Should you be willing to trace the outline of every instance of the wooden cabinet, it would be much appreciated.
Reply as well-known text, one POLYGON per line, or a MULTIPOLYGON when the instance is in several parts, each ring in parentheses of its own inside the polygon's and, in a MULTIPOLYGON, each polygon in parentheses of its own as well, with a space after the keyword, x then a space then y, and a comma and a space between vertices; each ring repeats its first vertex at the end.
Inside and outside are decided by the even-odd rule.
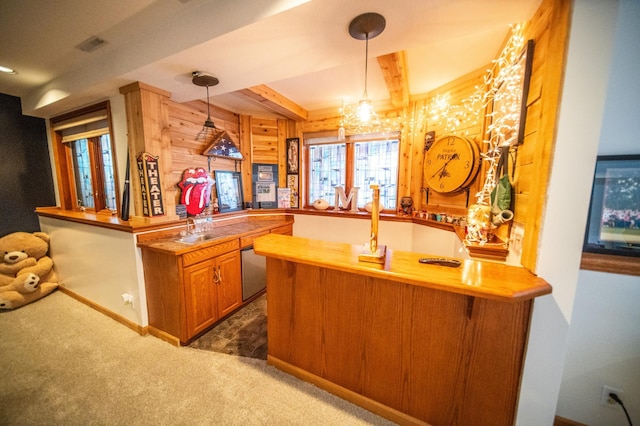
POLYGON ((224 317, 239 307, 242 303, 242 288, 241 265, 241 256, 239 251, 235 251, 219 257, 216 260, 216 268, 217 274, 216 278, 217 302, 219 317, 224 317))
POLYGON ((203 331, 215 322, 218 318, 217 299, 216 301, 217 294, 215 281, 216 271, 215 260, 209 260, 188 267, 184 269, 184 284, 186 324, 189 338, 203 331))
POLYGON ((193 338, 242 305, 241 259, 238 239, 233 239, 179 255, 142 248, 150 333, 173 343, 187 344, 193 338))
POLYGON ((242 294, 242 266, 241 249, 252 245, 255 239, 270 233, 291 234, 292 224, 291 220, 262 218, 251 221, 233 223, 215 228, 216 239, 190 245, 177 242, 174 235, 170 236, 163 234, 155 238, 147 235, 145 240, 137 242, 141 252, 144 271, 149 325, 148 330, 150 334, 175 344, 186 344, 243 305, 242 294))
POLYGON ((219 319, 234 311, 242 304, 240 254, 237 250, 203 262, 192 265, 185 268, 183 274, 185 301, 185 308, 187 331, 187 338, 190 338, 204 331, 219 319))

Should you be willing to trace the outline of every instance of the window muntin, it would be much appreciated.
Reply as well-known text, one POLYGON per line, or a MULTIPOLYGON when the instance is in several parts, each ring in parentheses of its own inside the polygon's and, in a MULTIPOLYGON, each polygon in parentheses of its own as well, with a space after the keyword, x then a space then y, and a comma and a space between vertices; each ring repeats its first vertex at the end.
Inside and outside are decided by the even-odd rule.
POLYGON ((380 202, 387 208, 395 208, 397 200, 397 191, 399 152, 399 138, 375 138, 371 140, 365 140, 354 138, 345 142, 338 142, 329 138, 306 139, 308 154, 308 182, 307 205, 311 204, 318 199, 323 199, 335 208, 335 186, 343 186, 347 197, 352 187, 359 187, 357 205, 361 209, 372 199, 372 192, 369 185, 376 184, 380 186, 380 202))
POLYGON ((316 199, 323 199, 333 206, 334 205, 335 191, 334 187, 339 186, 345 186, 346 182, 346 169, 344 166, 346 163, 346 143, 338 144, 314 145, 309 147, 309 162, 310 166, 309 185, 309 193, 308 204, 312 204, 316 199))
POLYGON ((95 205, 93 197, 93 180, 91 174, 92 169, 91 166, 89 150, 89 143, 87 139, 82 139, 70 142, 73 159, 73 167, 75 183, 77 206, 81 208, 88 208, 93 209, 95 205))
POLYGON ((110 135, 108 134, 100 136, 100 144, 102 155, 102 166, 104 187, 105 205, 106 208, 112 211, 117 211, 117 197, 115 180, 114 175, 114 165, 111 141, 110 135))
POLYGON ((392 140, 386 140, 363 142, 358 142, 354 144, 355 154, 354 158, 355 162, 354 173, 354 186, 359 187, 358 198, 358 207, 362 207, 372 200, 372 191, 370 185, 375 184, 379 185, 380 191, 380 203, 387 208, 395 208, 397 199, 398 160, 399 158, 399 142, 396 138, 392 140))

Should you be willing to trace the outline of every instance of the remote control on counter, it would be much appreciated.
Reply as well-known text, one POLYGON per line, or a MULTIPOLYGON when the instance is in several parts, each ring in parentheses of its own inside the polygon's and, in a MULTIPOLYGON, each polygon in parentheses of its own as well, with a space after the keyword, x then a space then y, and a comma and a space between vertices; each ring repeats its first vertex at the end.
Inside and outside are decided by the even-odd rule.
POLYGON ((455 259, 439 258, 420 258, 419 261, 420 263, 429 264, 434 264, 451 267, 457 267, 461 265, 460 261, 455 259))

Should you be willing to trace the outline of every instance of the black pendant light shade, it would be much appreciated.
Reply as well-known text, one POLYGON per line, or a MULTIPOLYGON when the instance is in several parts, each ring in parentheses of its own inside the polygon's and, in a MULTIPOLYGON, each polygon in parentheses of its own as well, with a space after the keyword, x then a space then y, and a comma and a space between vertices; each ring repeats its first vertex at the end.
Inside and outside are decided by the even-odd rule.
POLYGON ((210 157, 216 157, 231 158, 235 160, 243 160, 242 155, 237 146, 230 136, 225 130, 217 129, 211 118, 210 112, 209 95, 209 88, 218 84, 219 82, 218 78, 199 71, 192 72, 192 81, 194 85, 205 87, 207 94, 207 116, 202 129, 196 137, 196 140, 203 140, 209 143, 201 154, 210 157))

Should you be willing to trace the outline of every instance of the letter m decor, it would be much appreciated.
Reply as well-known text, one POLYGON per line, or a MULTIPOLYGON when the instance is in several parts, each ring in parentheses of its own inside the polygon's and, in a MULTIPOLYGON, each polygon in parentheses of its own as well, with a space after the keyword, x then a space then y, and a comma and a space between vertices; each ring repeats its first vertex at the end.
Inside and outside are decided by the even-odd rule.
POLYGON ((147 217, 161 216, 165 214, 164 211, 163 201, 158 162, 158 157, 146 152, 137 155, 137 162, 141 188, 142 204, 143 215, 147 217))
POLYGON ((348 198, 346 197, 345 192, 343 187, 337 186, 333 188, 335 188, 335 208, 338 209, 342 204, 342 208, 346 210, 350 203, 351 207, 350 211, 357 212, 357 203, 359 187, 351 187, 348 198))

